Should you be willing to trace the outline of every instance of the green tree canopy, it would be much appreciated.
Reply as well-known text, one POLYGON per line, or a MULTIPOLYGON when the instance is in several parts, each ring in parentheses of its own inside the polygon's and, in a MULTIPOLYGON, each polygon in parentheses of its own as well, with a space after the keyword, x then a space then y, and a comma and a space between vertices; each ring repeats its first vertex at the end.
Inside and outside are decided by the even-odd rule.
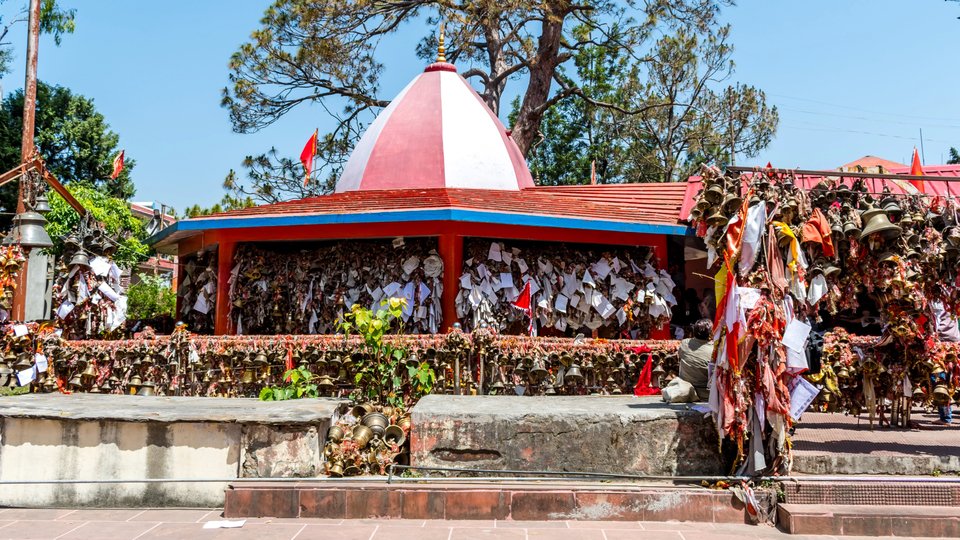
MULTIPOLYGON (((120 245, 112 259, 122 268, 131 268, 146 260, 150 250, 142 241, 147 237, 143 222, 132 214, 127 201, 107 194, 95 187, 85 184, 76 184, 67 188, 71 193, 91 214, 93 218, 103 223, 106 233, 120 245)), ((55 193, 49 195, 51 211, 46 216, 49 223, 46 228, 54 243, 50 251, 58 256, 63 254, 63 239, 77 228, 81 218, 78 213, 61 197, 55 193)))

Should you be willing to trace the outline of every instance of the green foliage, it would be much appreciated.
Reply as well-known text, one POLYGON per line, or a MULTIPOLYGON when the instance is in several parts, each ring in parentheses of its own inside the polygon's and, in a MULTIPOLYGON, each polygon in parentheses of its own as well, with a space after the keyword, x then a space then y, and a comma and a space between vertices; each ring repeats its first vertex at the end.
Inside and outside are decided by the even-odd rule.
POLYGON ((953 147, 949 148, 949 156, 946 164, 960 164, 960 151, 953 147))
POLYGON ((265 387, 260 392, 259 399, 263 401, 279 401, 292 399, 309 398, 315 398, 319 396, 318 387, 316 383, 317 376, 313 374, 305 366, 301 366, 287 371, 283 375, 285 383, 279 386, 265 387))
MULTIPOLYGON (((111 131, 103 115, 97 111, 92 100, 61 86, 51 86, 40 82, 37 89, 36 145, 48 168, 62 184, 91 186, 114 198, 128 200, 136 191, 130 175, 137 162, 126 156, 124 169, 116 180, 111 180, 112 162, 119 149, 119 135, 111 131)), ((17 90, 5 98, 0 106, 0 168, 6 170, 20 163, 23 104, 23 91, 17 90)), ((0 189, 0 200, 5 212, 13 212, 16 206, 17 182, 11 182, 0 189)))
POLYGON ((181 218, 190 218, 209 215, 232 210, 237 209, 247 208, 255 206, 255 202, 249 197, 244 198, 236 197, 226 194, 219 202, 208 208, 203 208, 196 204, 185 209, 181 218))
MULTIPOLYGON (((149 254, 149 249, 143 242, 146 236, 144 225, 138 218, 133 215, 126 201, 110 196, 95 188, 84 184, 78 184, 68 188, 72 195, 98 220, 104 224, 106 233, 120 244, 113 257, 114 263, 123 268, 131 268, 146 260, 149 254)), ((50 193, 51 212, 45 216, 48 221, 47 230, 54 243, 50 251, 57 255, 63 254, 63 238, 73 231, 80 221, 79 215, 64 199, 55 193, 50 193)))
MULTIPOLYGON (((64 10, 59 7, 57 0, 42 0, 40 7, 40 30, 42 34, 49 34, 53 36, 56 45, 60 46, 63 34, 72 34, 75 29, 75 9, 64 10)), ((5 19, 0 15, 0 76, 8 74, 10 62, 13 58, 13 50, 7 38, 10 31, 16 26, 20 24, 26 25, 28 21, 28 14, 27 7, 23 6, 14 16, 5 19)), ((0 0, 0 6, 8 4, 8 0, 0 0)))
POLYGON ((389 332, 393 321, 400 319, 406 300, 398 298, 391 298, 381 302, 381 309, 375 312, 355 304, 338 324, 338 329, 348 335, 355 332, 362 337, 364 345, 362 364, 356 366, 354 399, 405 408, 409 407, 432 390, 436 377, 432 368, 425 362, 411 363, 406 361, 408 356, 407 350, 383 342, 383 336, 389 332))
POLYGON ((127 291, 128 301, 128 319, 140 320, 157 318, 165 316, 174 317, 176 305, 176 294, 171 285, 164 277, 140 273, 138 282, 130 286, 127 291))

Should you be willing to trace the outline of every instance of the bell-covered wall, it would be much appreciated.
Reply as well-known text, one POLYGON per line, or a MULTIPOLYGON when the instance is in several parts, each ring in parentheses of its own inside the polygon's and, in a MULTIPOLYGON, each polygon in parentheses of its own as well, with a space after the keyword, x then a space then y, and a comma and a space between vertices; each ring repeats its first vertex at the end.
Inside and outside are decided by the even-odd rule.
POLYGON ((406 333, 437 333, 442 322, 441 306, 443 262, 438 254, 436 237, 284 243, 244 243, 237 246, 229 281, 229 321, 237 334, 337 334, 336 323, 342 314, 357 305, 374 310, 378 309, 382 301, 391 297, 402 298, 406 301, 398 331, 406 333))

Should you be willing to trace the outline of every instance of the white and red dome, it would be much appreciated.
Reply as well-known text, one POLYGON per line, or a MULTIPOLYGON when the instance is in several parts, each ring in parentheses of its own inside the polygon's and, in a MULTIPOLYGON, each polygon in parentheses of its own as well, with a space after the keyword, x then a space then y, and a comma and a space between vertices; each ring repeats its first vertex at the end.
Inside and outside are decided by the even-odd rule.
POLYGON ((451 63, 437 62, 429 66, 393 99, 369 127, 356 146, 337 184, 335 191, 457 188, 516 191, 534 185, 523 155, 502 124, 451 63))

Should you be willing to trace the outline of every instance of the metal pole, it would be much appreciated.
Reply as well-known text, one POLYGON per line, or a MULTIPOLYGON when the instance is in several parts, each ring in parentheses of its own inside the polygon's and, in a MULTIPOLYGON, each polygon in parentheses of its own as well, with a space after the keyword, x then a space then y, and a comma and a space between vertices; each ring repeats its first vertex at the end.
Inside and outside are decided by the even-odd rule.
POLYGON ((922 128, 919 128, 920 136, 921 152, 921 156, 922 164, 926 164, 925 155, 924 144, 923 137, 922 128))
MULTIPOLYGON (((24 92, 24 103, 21 154, 21 161, 25 162, 33 157, 34 149, 38 53, 40 17, 40 0, 30 0, 28 26, 28 36, 26 70, 24 92)), ((12 306, 11 320, 20 321, 25 320, 28 274, 29 250, 25 250, 25 260, 17 277, 12 306)), ((17 214, 23 213, 26 209, 24 200, 25 194, 24 183, 31 180, 25 175, 20 178, 18 193, 17 214)))

